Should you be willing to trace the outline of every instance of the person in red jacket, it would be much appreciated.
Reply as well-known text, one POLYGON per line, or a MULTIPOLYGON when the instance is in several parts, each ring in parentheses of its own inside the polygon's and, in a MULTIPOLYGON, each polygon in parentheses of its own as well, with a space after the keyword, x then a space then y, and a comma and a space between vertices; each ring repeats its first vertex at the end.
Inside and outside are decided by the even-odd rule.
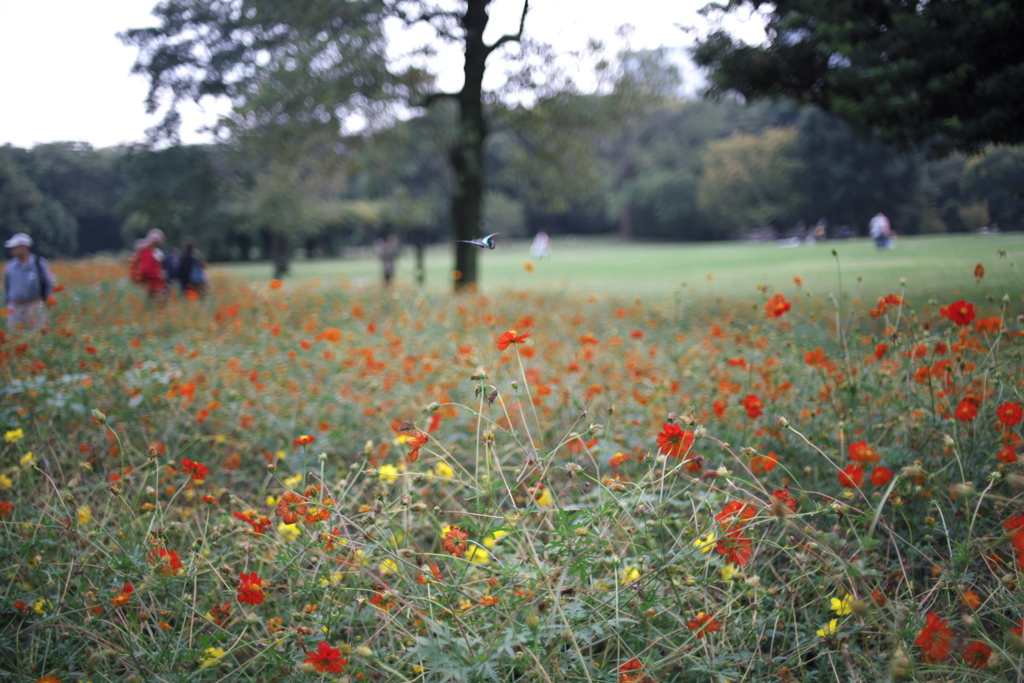
POLYGON ((138 263, 137 267, 142 284, 146 287, 150 298, 153 299, 164 296, 167 290, 167 285, 162 264, 163 254, 160 248, 163 244, 164 234, 160 229, 151 229, 142 243, 137 253, 138 263))

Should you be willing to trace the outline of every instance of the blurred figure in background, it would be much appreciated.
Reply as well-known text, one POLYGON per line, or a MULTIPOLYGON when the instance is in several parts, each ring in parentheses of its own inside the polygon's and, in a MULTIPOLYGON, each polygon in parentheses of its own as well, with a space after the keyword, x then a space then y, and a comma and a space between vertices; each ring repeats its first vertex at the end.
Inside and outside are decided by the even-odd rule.
POLYGON ((129 270, 132 281, 146 288, 150 299, 162 300, 167 295, 167 282, 163 266, 163 253, 160 248, 163 244, 164 234, 160 229, 152 229, 141 242, 131 257, 129 263, 129 270))
POLYGON ((399 240, 396 234, 387 232, 374 242, 374 249, 382 263, 384 286, 388 287, 393 279, 395 268, 395 261, 399 252, 399 240))
POLYGON ((530 252, 533 257, 538 259, 542 259, 551 255, 550 239, 547 233, 543 231, 537 233, 531 247, 530 252))
POLYGON ((31 253, 32 238, 24 233, 16 233, 3 245, 11 251, 12 259, 7 262, 4 271, 4 305, 7 310, 7 327, 12 332, 19 329, 45 331, 46 323, 44 304, 53 290, 54 280, 47 261, 41 257, 31 253))
POLYGON ((876 246, 879 250, 893 247, 891 236, 892 237, 890 222, 886 216, 880 212, 873 217, 869 224, 869 234, 874 239, 876 246))
POLYGON ((187 236, 183 242, 183 252, 178 261, 178 266, 175 276, 180 282, 182 292, 188 297, 192 292, 192 297, 201 296, 208 290, 208 279, 205 260, 196 247, 196 238, 187 236))

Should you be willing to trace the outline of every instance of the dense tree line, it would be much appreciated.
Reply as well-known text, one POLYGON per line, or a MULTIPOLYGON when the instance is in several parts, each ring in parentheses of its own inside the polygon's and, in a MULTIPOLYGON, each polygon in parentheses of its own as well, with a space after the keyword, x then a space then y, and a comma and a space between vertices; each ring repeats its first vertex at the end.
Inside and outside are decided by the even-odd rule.
MULTIPOLYGON (((1024 228, 1024 148, 1002 146, 934 161, 865 140, 840 119, 812 107, 798 108, 790 103, 686 100, 678 97, 678 76, 662 54, 646 53, 632 65, 647 84, 657 76, 658 88, 641 87, 632 75, 617 73, 614 87, 603 95, 559 93, 527 107, 494 108, 484 160, 488 180, 483 209, 486 228, 509 237, 529 237, 541 229, 553 233, 614 233, 640 239, 699 240, 736 238, 774 223, 787 230, 800 221, 845 224, 862 235, 872 214, 883 210, 901 233, 968 231, 996 221, 1003 230, 1024 228)), ((347 247, 368 244, 384 230, 396 231, 408 241, 452 240, 453 226, 447 202, 454 180, 445 156, 454 130, 455 107, 442 104, 370 135, 349 137, 340 145, 308 139, 302 149, 283 157, 232 145, 176 146, 154 151, 143 148, 94 149, 83 143, 53 143, 27 149, 0 146, 0 235, 29 231, 46 255, 78 255, 123 249, 153 226, 164 229, 173 245, 189 234, 199 238, 208 257, 220 260, 270 258, 278 238, 290 252, 299 249, 310 255, 338 255, 347 247)))

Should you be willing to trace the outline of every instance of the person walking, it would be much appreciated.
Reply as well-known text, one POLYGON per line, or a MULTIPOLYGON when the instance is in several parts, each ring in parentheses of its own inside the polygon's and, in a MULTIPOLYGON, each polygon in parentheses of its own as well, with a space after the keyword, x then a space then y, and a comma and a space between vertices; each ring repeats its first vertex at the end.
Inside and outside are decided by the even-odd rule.
POLYGON ((196 238, 187 236, 183 242, 183 252, 178 261, 178 268, 174 276, 179 280, 182 292, 188 296, 190 292, 194 293, 192 297, 204 295, 208 287, 208 280, 205 270, 205 261, 196 248, 196 238))
POLYGON ((390 286, 395 270, 395 261, 399 253, 400 246, 398 237, 395 233, 386 232, 383 236, 374 242, 374 249, 377 255, 381 259, 383 274, 383 282, 385 287, 390 286))
POLYGON ((892 247, 891 238, 891 228, 889 220, 884 214, 880 212, 873 217, 869 224, 869 233, 875 242, 876 248, 880 250, 892 247))
POLYGON ((129 267, 132 280, 146 288, 150 299, 163 299, 167 293, 167 282, 163 266, 163 253, 160 249, 164 239, 164 233, 158 229, 152 229, 142 241, 139 247, 133 255, 129 267))
POLYGON ((46 319, 44 305, 54 287, 54 278, 45 259, 31 252, 33 241, 31 237, 24 233, 16 233, 3 244, 10 250, 12 257, 4 267, 4 306, 7 310, 7 327, 12 332, 19 329, 46 331, 46 319))

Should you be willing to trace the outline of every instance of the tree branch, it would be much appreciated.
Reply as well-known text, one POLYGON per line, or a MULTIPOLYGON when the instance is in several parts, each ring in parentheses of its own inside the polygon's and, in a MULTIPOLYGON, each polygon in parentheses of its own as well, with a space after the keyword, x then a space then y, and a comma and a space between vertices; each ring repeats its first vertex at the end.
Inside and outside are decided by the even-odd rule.
POLYGON ((502 36, 490 46, 485 48, 486 54, 490 54, 508 42, 517 42, 521 41, 524 30, 525 20, 528 12, 529 0, 524 0, 523 10, 522 10, 518 32, 515 34, 507 34, 502 36))

